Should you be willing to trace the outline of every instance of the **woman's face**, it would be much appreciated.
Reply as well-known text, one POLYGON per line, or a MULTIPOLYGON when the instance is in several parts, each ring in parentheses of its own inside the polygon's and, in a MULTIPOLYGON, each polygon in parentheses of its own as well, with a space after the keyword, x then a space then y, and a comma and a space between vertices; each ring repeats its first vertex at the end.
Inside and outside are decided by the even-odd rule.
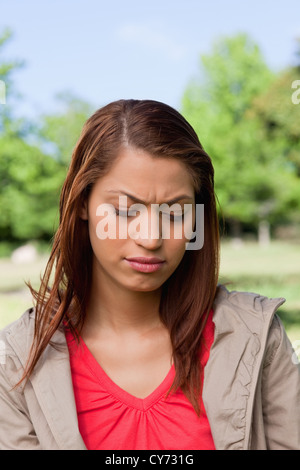
POLYGON ((129 147, 123 147, 109 172, 95 183, 82 213, 82 218, 88 220, 89 235, 94 256, 93 273, 102 285, 109 282, 120 287, 135 291, 152 291, 158 289, 173 273, 183 258, 188 240, 183 229, 184 223, 181 217, 186 203, 191 211, 193 221, 195 201, 192 180, 184 164, 177 159, 154 157, 144 151, 129 147), (128 213, 130 206, 140 203, 138 212, 128 213), (161 212, 157 211, 158 205, 168 203, 161 212), (170 214, 166 209, 175 203, 170 214))

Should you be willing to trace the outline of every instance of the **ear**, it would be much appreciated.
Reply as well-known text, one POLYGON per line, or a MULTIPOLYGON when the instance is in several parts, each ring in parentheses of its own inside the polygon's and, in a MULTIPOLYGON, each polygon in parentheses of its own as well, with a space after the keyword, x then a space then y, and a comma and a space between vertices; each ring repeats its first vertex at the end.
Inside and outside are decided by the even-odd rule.
POLYGON ((82 205, 80 211, 80 218, 83 220, 88 220, 88 215, 87 200, 85 200, 82 205))

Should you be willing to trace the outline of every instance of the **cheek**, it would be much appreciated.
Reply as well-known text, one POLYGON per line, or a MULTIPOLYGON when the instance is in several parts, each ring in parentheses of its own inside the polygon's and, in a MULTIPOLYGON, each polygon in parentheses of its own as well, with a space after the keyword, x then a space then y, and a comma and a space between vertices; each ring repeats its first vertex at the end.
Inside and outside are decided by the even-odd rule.
POLYGON ((92 248, 95 255, 99 260, 102 259, 112 260, 118 258, 122 252, 126 240, 122 239, 118 239, 115 235, 115 229, 113 223, 107 224, 108 219, 101 217, 89 217, 89 235, 92 248))
POLYGON ((169 262, 170 267, 171 266, 176 266, 176 268, 182 259, 185 253, 186 247, 186 240, 184 239, 170 239, 168 240, 164 240, 164 250, 169 262))

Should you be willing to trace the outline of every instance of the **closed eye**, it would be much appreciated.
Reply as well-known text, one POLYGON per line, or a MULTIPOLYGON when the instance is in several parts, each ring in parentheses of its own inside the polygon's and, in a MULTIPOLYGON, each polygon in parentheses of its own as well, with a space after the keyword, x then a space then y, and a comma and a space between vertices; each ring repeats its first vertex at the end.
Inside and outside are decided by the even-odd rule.
POLYGON ((164 217, 168 217, 171 221, 182 221, 184 216, 184 214, 183 212, 178 214, 174 213, 164 212, 162 212, 162 214, 164 217))
POLYGON ((124 217, 133 217, 128 214, 128 210, 122 210, 115 208, 114 207, 117 216, 124 217))
MULTIPOLYGON (((180 221, 182 221, 184 217, 184 212, 179 213, 169 212, 161 212, 162 216, 163 216, 173 222, 180 221)), ((114 209, 117 216, 124 217, 135 217, 135 214, 130 214, 128 209, 126 210, 122 210, 115 207, 114 209)))

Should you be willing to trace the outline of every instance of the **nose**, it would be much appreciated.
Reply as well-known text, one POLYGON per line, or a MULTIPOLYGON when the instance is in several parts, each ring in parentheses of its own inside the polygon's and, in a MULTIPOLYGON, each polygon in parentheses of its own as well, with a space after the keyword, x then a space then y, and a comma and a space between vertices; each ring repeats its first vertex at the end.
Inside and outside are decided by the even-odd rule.
POLYGON ((150 237, 146 237, 148 238, 137 238, 135 241, 135 243, 139 246, 143 247, 148 250, 153 251, 154 251, 160 248, 162 244, 162 238, 155 239, 150 237))
POLYGON ((161 247, 163 242, 162 233, 162 229, 161 224, 160 217, 154 216, 153 212, 149 209, 150 210, 144 210, 144 212, 140 214, 140 225, 138 233, 133 237, 137 245, 145 248, 152 251, 156 250, 161 247))

